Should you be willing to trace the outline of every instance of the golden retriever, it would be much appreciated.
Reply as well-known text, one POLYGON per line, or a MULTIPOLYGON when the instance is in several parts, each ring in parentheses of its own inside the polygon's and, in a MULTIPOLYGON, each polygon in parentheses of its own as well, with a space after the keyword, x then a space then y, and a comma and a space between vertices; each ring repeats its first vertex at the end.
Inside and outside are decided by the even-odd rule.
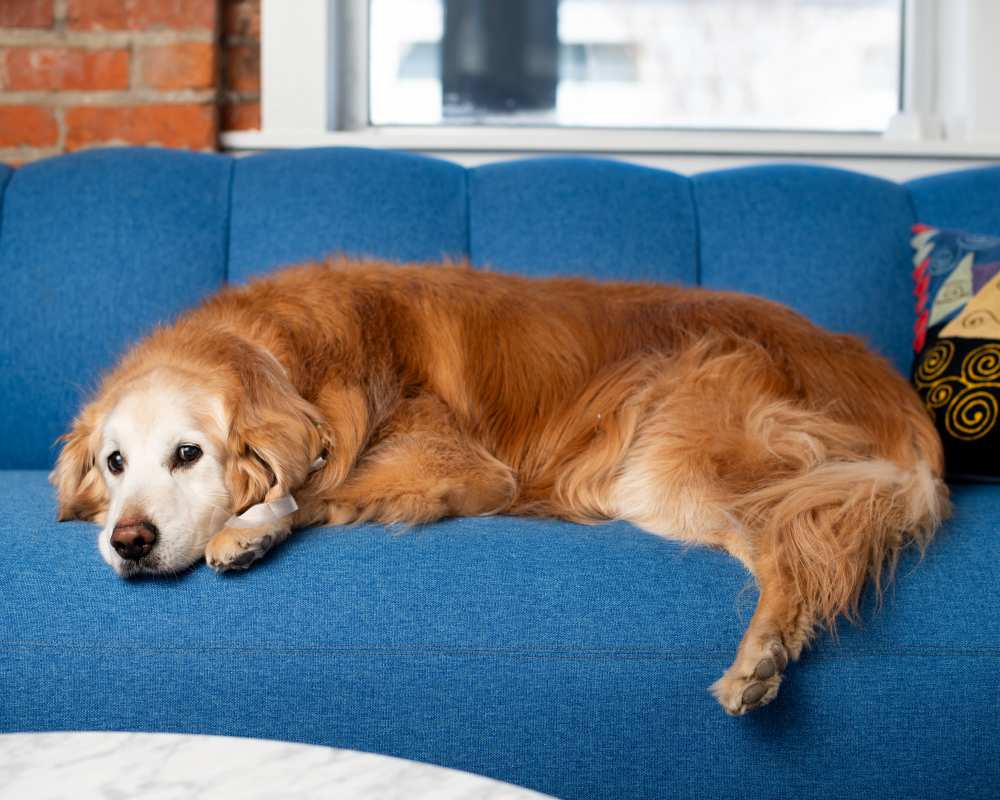
POLYGON ((818 626, 855 613, 867 579, 879 584, 909 540, 924 545, 948 509, 940 440, 918 398, 901 376, 853 337, 828 333, 782 305, 741 294, 650 284, 604 283, 580 279, 528 279, 452 265, 412 265, 333 259, 282 270, 243 287, 229 287, 129 351, 74 421, 52 475, 62 518, 101 522, 98 548, 120 575, 181 571, 203 557, 215 570, 244 569, 299 527, 364 521, 417 525, 449 516, 508 514, 548 516, 588 523, 620 518, 661 536, 723 548, 749 568, 761 588, 758 605, 731 665, 711 689, 727 712, 740 715, 775 698, 787 662, 798 657, 818 626))

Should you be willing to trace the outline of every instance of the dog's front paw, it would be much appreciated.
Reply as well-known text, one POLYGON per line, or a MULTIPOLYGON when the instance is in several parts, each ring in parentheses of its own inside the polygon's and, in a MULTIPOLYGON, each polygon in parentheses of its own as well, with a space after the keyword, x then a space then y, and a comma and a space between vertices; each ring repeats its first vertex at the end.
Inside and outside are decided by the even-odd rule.
POLYGON ((763 706, 772 701, 777 695, 784 670, 788 662, 788 653, 779 638, 769 638, 757 647, 742 647, 735 662, 718 681, 712 685, 711 692, 729 714, 738 716, 763 706))
POLYGON ((245 529, 225 528, 210 540, 206 548, 205 558, 208 565, 218 572, 234 570, 245 570, 266 554, 279 538, 275 532, 262 529, 245 529))

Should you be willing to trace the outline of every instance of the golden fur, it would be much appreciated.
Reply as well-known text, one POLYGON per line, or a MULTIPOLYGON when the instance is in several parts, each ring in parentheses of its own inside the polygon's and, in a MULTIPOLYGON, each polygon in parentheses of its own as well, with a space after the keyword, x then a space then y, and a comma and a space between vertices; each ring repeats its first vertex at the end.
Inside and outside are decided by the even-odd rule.
MULTIPOLYGON (((228 419, 226 477, 233 512, 291 491, 300 505, 290 527, 364 520, 418 524, 450 515, 498 514, 542 515, 589 523, 622 518, 660 535, 722 547, 745 563, 761 586, 760 602, 733 665, 712 689, 728 712, 741 713, 773 699, 784 667, 808 642, 815 626, 855 613, 867 579, 879 584, 908 539, 924 545, 947 510, 940 440, 906 381, 856 339, 823 331, 782 305, 739 294, 650 284, 604 283, 573 279, 532 280, 448 265, 401 266, 338 259, 286 269, 241 288, 227 288, 168 327, 159 329, 125 356, 72 426, 54 474, 62 517, 99 518, 104 497, 92 445, 100 420, 126 385, 153 369, 163 369, 223 398, 228 419), (323 452, 328 461, 312 474, 310 463, 323 452)), ((207 547, 208 562, 222 568, 257 539, 269 544, 288 534, 288 521, 280 529, 220 531, 207 547)))

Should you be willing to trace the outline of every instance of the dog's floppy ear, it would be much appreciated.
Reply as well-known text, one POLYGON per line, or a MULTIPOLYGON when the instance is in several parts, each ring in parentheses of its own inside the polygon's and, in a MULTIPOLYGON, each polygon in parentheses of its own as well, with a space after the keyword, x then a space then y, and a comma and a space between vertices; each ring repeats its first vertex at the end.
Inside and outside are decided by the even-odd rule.
POLYGON ((55 466, 49 478, 57 493, 59 522, 77 519, 91 521, 106 511, 108 500, 105 484, 96 464, 98 410, 95 404, 89 404, 74 421, 69 432, 60 437, 63 446, 55 466))
POLYGON ((239 382, 238 391, 230 397, 231 421, 228 439, 229 458, 226 468, 226 477, 234 512, 240 512, 251 505, 292 492, 306 480, 313 462, 322 452, 325 446, 320 413, 313 405, 302 398, 288 379, 280 365, 270 354, 255 350, 247 354, 237 367, 239 382))

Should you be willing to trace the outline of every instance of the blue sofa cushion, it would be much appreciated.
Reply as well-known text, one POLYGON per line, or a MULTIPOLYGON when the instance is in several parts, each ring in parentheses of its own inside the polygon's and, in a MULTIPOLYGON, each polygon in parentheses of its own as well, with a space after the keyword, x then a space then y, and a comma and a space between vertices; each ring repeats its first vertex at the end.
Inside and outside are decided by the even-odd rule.
POLYGON ((10 472, 0 475, 0 541, 4 589, 0 652, 0 730, 96 729, 186 731, 317 742, 419 759, 501 778, 566 798, 753 797, 993 797, 1000 775, 996 679, 1000 662, 1000 545, 995 526, 1000 487, 961 487, 955 493, 957 512, 923 559, 905 558, 882 611, 867 610, 865 628, 843 628, 838 642, 824 636, 789 673, 778 699, 766 711, 738 719, 726 717, 706 689, 731 660, 756 598, 739 564, 710 550, 690 550, 620 524, 593 527, 511 518, 459 519, 400 534, 376 526, 302 531, 246 574, 219 576, 202 566, 172 580, 121 581, 98 557, 92 525, 55 525, 50 491, 41 472, 10 472))
POLYGON ((16 170, 6 183, 0 220, 0 393, 0 465, 7 467, 45 467, 53 462, 54 444, 99 376, 129 344, 221 286, 225 272, 229 184, 232 160, 221 156, 141 149, 121 151, 92 151, 34 163, 16 170))
POLYGON ((613 161, 581 158, 539 158, 481 166, 469 172, 469 255, 473 264, 531 275, 593 276, 604 279, 649 280, 693 284, 697 282, 697 243, 695 213, 689 180, 676 174, 613 161))
POLYGON ((462 259, 467 253, 466 171, 448 162, 404 154, 348 149, 267 153, 237 160, 234 167, 229 265, 229 279, 239 282, 280 265, 321 259, 336 253, 401 261, 438 261, 445 258, 462 259))
POLYGON ((692 178, 698 210, 702 285, 751 292, 785 303, 825 327, 861 336, 907 374, 911 363, 912 293, 908 264, 908 244, 914 213, 905 187, 865 175, 825 167, 790 165, 753 167, 701 174, 692 178))
POLYGON ((1000 237, 1000 166, 988 167, 954 171, 912 180, 905 185, 911 198, 915 211, 916 221, 940 228, 962 229, 1000 237))

